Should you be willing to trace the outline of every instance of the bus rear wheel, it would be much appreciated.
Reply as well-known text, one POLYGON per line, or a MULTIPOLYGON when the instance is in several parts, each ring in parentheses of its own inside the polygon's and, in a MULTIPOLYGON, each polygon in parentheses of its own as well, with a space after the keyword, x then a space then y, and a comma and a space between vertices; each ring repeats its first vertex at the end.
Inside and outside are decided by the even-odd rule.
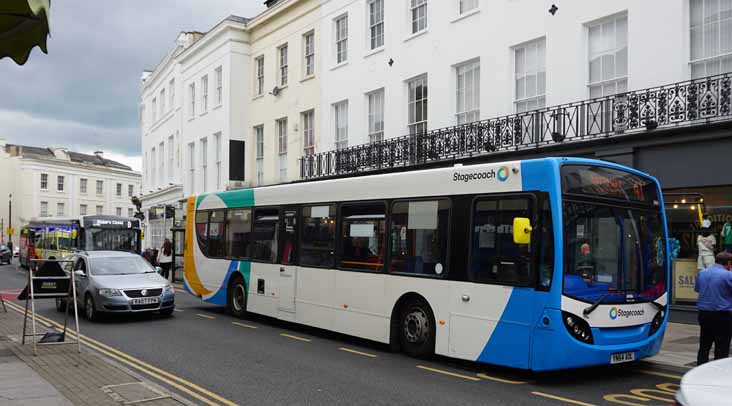
POLYGON ((434 316, 432 311, 428 304, 422 299, 413 299, 408 302, 401 308, 399 330, 400 341, 401 347, 405 353, 413 357, 420 358, 425 358, 430 356, 434 353, 435 339, 435 329, 434 316))
POLYGON ((231 282, 227 290, 227 310, 231 315, 242 319, 246 314, 247 295, 245 282, 240 277, 236 277, 231 282))

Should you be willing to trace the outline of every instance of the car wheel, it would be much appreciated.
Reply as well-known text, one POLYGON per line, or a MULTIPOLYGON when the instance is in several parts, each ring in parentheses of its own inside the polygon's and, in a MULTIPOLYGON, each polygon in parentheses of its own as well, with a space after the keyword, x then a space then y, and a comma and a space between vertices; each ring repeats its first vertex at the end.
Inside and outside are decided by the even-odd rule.
POLYGON ((55 301, 56 306, 56 310, 59 312, 63 312, 67 309, 67 305, 66 300, 58 298, 56 298, 55 301))
POLYGON ((409 355, 413 357, 422 358, 429 357, 434 353, 435 337, 435 329, 433 312, 427 303, 421 299, 414 299, 407 302, 402 308, 400 314, 400 323, 399 327, 401 348, 409 355))
POLYGON ((246 314, 247 298, 245 282, 240 278, 237 277, 229 286, 227 290, 227 311, 232 315, 239 318, 243 318, 246 314))
POLYGON ((93 322, 98 320, 98 313, 95 307, 93 299, 91 295, 87 294, 85 300, 85 307, 84 305, 85 316, 88 320, 93 322))

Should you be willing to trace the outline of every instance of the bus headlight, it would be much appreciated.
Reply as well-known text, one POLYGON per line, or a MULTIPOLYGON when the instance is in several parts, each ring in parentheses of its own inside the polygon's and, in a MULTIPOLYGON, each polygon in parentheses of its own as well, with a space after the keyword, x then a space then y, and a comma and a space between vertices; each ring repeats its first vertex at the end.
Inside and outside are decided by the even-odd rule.
POLYGON ((587 322, 578 316, 566 312, 562 312, 562 316, 564 324, 568 332, 576 339, 587 344, 593 344, 594 342, 590 326, 587 322))
POLYGON ((649 333, 649 337, 650 336, 656 333, 660 328, 664 320, 666 311, 665 308, 657 312, 652 321, 649 333))

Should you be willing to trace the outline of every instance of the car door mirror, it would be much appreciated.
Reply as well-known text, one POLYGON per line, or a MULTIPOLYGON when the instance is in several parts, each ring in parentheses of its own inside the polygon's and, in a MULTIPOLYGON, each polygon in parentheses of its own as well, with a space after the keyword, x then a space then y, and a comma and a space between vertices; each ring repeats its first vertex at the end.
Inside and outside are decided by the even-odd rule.
POLYGON ((515 244, 524 245, 529 244, 531 240, 532 227, 529 219, 527 218, 516 217, 513 221, 513 236, 515 244))
POLYGON ((163 270, 162 269, 161 267, 157 266, 155 268, 156 273, 160 275, 162 275, 163 270))
POLYGON ((85 271, 81 270, 77 270, 73 273, 78 277, 86 278, 86 274, 85 271))

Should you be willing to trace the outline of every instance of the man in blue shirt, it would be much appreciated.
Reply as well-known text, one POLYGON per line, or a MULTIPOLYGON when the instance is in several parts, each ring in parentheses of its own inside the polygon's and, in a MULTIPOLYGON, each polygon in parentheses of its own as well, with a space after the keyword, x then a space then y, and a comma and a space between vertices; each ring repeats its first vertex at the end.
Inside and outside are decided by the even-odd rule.
POLYGON ((711 267, 700 272, 697 276, 695 287, 695 291, 699 293, 697 304, 699 312, 698 319, 701 327, 699 352, 696 364, 700 365, 709 361, 709 352, 713 343, 715 348, 715 359, 721 359, 729 356, 730 346, 732 339, 732 270, 732 254, 725 252, 719 252, 715 258, 716 263, 711 267))

